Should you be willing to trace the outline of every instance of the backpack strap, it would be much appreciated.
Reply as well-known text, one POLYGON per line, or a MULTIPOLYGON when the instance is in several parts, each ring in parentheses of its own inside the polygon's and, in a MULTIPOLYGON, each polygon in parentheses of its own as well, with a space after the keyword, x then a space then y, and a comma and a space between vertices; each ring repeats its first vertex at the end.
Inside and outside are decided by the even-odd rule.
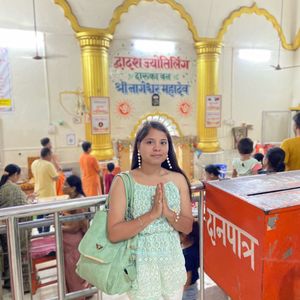
POLYGON ((129 171, 125 172, 123 172, 119 175, 121 178, 123 182, 125 190, 126 196, 126 207, 125 218, 126 220, 130 220, 132 217, 131 213, 132 207, 132 202, 134 195, 134 185, 132 177, 129 173, 129 171))
MULTIPOLYGON (((134 183, 132 177, 129 173, 129 171, 125 172, 123 172, 116 175, 115 177, 117 177, 117 176, 121 178, 124 185, 126 196, 126 207, 125 218, 126 220, 130 220, 132 218, 131 213, 131 203, 133 199, 134 193, 134 183)), ((106 200, 105 206, 108 210, 110 196, 108 195, 107 199, 106 200)))

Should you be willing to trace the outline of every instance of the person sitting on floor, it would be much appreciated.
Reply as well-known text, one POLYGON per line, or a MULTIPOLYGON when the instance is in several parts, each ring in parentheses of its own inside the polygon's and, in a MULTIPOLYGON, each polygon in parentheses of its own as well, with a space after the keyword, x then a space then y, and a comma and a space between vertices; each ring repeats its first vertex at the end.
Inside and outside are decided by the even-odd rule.
POLYGON ((285 162, 284 164, 285 156, 285 151, 278 147, 274 147, 269 149, 264 159, 263 165, 264 169, 259 171, 258 173, 261 174, 265 174, 277 172, 281 172, 285 171, 285 162))
POLYGON ((262 168, 261 163, 258 162, 255 158, 251 157, 253 150, 253 141, 249 138, 242 138, 238 143, 238 151, 240 155, 240 157, 233 160, 233 170, 232 177, 243 176, 254 175, 258 173, 258 169, 259 170, 262 168))
POLYGON ((217 166, 212 164, 205 166, 205 176, 206 180, 216 180, 220 179, 221 171, 220 173, 220 168, 217 166))
MULTIPOLYGON (((88 287, 88 283, 76 274, 76 264, 79 259, 80 255, 78 248, 80 242, 88 228, 88 222, 85 218, 84 220, 65 222, 62 227, 63 233, 63 246, 64 258, 65 272, 66 288, 68 293, 87 288, 88 287)), ((69 195, 70 199, 81 198, 85 197, 82 187, 81 179, 77 175, 72 175, 66 178, 63 190, 65 195, 69 195)), ((76 209, 62 213, 66 216, 74 214, 78 214, 87 211, 84 209, 76 209)), ((86 298, 76 298, 83 300, 86 298)))
POLYGON ((255 159, 262 164, 263 164, 264 154, 263 154, 259 152, 257 154, 256 152, 253 156, 254 160, 255 159))

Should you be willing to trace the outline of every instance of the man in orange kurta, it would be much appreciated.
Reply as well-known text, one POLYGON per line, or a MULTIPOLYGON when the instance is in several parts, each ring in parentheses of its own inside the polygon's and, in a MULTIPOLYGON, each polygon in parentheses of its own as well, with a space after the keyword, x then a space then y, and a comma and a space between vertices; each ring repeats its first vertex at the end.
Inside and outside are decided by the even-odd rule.
POLYGON ((82 147, 83 151, 84 151, 80 157, 80 167, 81 171, 82 179, 83 190, 86 196, 94 196, 101 195, 102 193, 99 174, 100 170, 97 159, 91 155, 89 154, 92 150, 92 146, 90 142, 83 142, 82 147))

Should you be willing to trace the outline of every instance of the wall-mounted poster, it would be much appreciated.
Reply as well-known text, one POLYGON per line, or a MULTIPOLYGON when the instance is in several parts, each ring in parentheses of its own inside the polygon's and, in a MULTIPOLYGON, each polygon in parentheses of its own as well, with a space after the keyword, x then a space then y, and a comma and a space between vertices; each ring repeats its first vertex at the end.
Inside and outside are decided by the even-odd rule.
POLYGON ((92 97, 90 98, 91 102, 91 112, 92 130, 92 134, 109 134, 110 132, 110 125, 109 104, 109 98, 107 97, 92 97))
POLYGON ((154 47, 140 48, 139 45, 150 41, 136 40, 129 40, 115 39, 110 48, 110 107, 112 114, 118 115, 110 120, 112 128, 118 129, 112 131, 112 138, 121 139, 126 139, 131 135, 132 131, 140 120, 147 114, 152 113, 161 112, 174 119, 185 135, 196 135, 196 128, 194 125, 196 121, 197 84, 196 79, 197 63, 196 54, 193 46, 189 43, 170 42, 171 47, 165 47, 165 41, 154 40, 149 43, 154 47), (182 101, 190 105, 182 105, 180 109, 178 108, 182 101), (184 111, 182 115, 181 110, 184 111))
POLYGON ((191 87, 188 74, 190 66, 190 60, 179 56, 173 56, 153 55, 148 57, 134 56, 115 56, 114 59, 113 67, 118 76, 115 79, 114 85, 117 92, 123 96, 133 95, 138 96, 150 94, 155 94, 164 95, 173 99, 189 96, 191 87), (116 79, 120 79, 117 82, 116 79))
POLYGON ((108 97, 91 97, 91 110, 92 115, 105 114, 109 114, 109 101, 108 97))
POLYGON ((208 95, 210 96, 206 96, 206 112, 205 127, 212 128, 220 127, 221 125, 221 110, 222 96, 220 95, 208 95))
POLYGON ((108 134, 110 131, 109 120, 109 116, 107 115, 100 115, 98 116, 92 116, 92 133, 95 134, 108 134))
POLYGON ((76 143, 76 137, 75 133, 70 133, 66 135, 66 144, 69 145, 75 145, 76 143))
POLYGON ((9 112, 13 111, 13 105, 11 97, 10 78, 10 73, 8 55, 8 50, 5 48, 0 48, 0 113, 3 112, 9 112))

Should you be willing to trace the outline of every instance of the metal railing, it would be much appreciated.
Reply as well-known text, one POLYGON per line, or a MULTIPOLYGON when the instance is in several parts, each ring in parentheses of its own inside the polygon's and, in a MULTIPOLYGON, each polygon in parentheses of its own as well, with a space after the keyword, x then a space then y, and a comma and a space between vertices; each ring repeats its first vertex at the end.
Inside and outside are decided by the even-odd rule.
POLYGON ((85 208, 95 206, 99 206, 105 203, 106 197, 105 195, 103 196, 91 197, 67 200, 62 201, 60 200, 37 204, 32 204, 21 206, 0 209, 0 221, 5 221, 7 228, 8 245, 9 253, 12 298, 18 300, 24 299, 23 298, 24 293, 23 288, 22 268, 21 257, 20 239, 19 228, 27 228, 38 227, 41 225, 50 225, 54 223, 55 231, 57 270, 58 297, 52 299, 73 299, 82 296, 95 294, 97 288, 87 289, 83 291, 65 294, 65 288, 64 263, 62 243, 62 239, 61 222, 67 220, 59 214, 63 211, 73 210, 80 208, 85 208), (34 216, 44 214, 53 214, 55 218, 45 221, 18 222, 19 218, 34 216))
MULTIPOLYGON (((89 296, 99 291, 94 287, 70 293, 66 293, 65 286, 64 261, 61 223, 67 221, 78 220, 89 217, 92 213, 86 213, 69 216, 62 216, 60 212, 82 208, 94 207, 98 208, 105 203, 107 195, 102 196, 90 197, 66 200, 58 200, 45 203, 34 204, 0 209, 0 221, 3 221, 7 224, 0 227, 0 233, 7 232, 9 253, 12 299, 19 300, 24 299, 22 268, 21 256, 20 237, 19 229, 28 228, 34 228, 43 225, 54 225, 55 231, 57 270, 57 275, 58 297, 51 298, 51 300, 59 299, 60 300, 77 298, 81 296, 89 296), (18 222, 19 217, 20 218, 47 214, 53 214, 54 217, 46 220, 38 220, 23 222, 18 222)), ((204 284, 203 261, 203 185, 192 185, 193 202, 198 202, 198 218, 200 230, 200 254, 200 299, 204 300, 204 284)), ((100 290, 98 294, 98 299, 102 299, 102 294, 100 290)))
POLYGON ((205 197, 204 190, 204 186, 201 182, 201 184, 193 185, 191 186, 192 194, 192 195, 197 194, 199 195, 197 195, 192 197, 192 201, 198 203, 198 209, 197 213, 198 213, 197 219, 198 217, 199 231, 199 261, 200 265, 199 276, 200 285, 199 298, 200 300, 204 300, 204 291, 205 287, 204 282, 204 229, 203 231, 204 215, 205 197))

